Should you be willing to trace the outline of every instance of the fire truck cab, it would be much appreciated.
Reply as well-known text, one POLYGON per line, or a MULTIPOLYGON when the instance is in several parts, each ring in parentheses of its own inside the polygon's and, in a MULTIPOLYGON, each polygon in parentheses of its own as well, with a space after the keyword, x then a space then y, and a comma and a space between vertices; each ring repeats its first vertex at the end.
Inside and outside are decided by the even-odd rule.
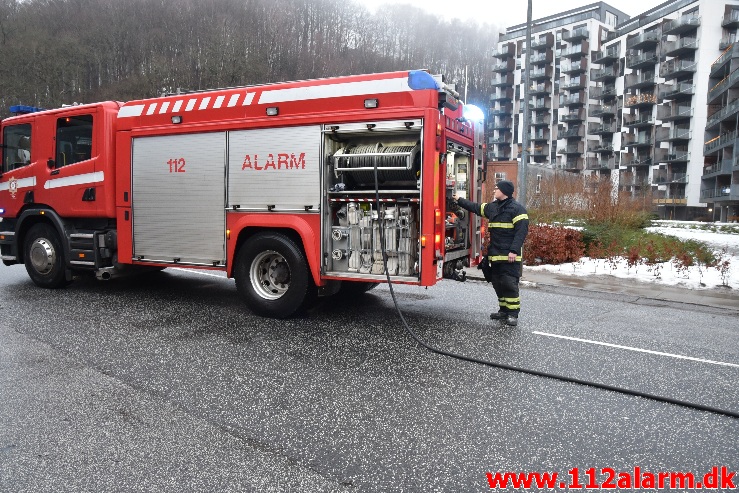
POLYGON ((422 70, 347 77, 180 94, 125 103, 109 102, 40 111, 22 106, 10 109, 18 115, 2 121, 2 167, 0 178, 0 255, 6 266, 22 262, 36 285, 58 289, 86 271, 107 280, 131 271, 174 267, 222 270, 233 278, 251 310, 263 316, 286 317, 309 305, 317 295, 343 291, 359 293, 386 281, 430 286, 444 277, 458 277, 459 268, 477 260, 482 240, 478 217, 455 215, 448 200, 454 189, 478 202, 482 194, 482 128, 465 119, 459 97, 441 79, 422 70))

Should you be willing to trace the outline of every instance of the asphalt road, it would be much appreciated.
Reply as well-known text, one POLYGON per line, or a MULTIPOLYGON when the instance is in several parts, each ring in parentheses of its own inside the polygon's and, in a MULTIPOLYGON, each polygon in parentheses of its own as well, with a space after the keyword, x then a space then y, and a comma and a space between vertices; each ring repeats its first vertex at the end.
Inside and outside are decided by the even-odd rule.
MULTIPOLYGON (((715 465, 739 471, 739 419, 438 356, 417 345, 402 328, 386 285, 354 300, 328 299, 301 317, 281 322, 254 316, 241 304, 232 281, 213 274, 170 269, 153 276, 104 283, 83 279, 62 290, 50 291, 34 287, 22 266, 0 267, 0 492, 200 491, 307 492, 489 492, 487 471, 560 471, 612 468, 616 471, 690 471, 701 477, 715 465)), ((475 357, 666 396, 739 412, 739 312, 660 302, 633 304, 612 294, 555 293, 523 288, 523 311, 518 328, 506 328, 487 319, 495 304, 490 285, 445 281, 430 289, 397 285, 395 294, 408 322, 429 344, 475 357)))

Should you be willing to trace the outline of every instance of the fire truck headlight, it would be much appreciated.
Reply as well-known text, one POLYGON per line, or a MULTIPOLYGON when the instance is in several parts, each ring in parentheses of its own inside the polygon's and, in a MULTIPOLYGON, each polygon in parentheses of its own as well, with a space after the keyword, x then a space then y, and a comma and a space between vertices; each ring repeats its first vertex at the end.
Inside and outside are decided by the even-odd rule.
POLYGON ((379 103, 378 99, 365 99, 364 102, 364 107, 367 109, 373 109, 378 107, 379 103))
POLYGON ((267 117, 268 116, 277 116, 279 112, 278 107, 268 107, 266 110, 267 117))

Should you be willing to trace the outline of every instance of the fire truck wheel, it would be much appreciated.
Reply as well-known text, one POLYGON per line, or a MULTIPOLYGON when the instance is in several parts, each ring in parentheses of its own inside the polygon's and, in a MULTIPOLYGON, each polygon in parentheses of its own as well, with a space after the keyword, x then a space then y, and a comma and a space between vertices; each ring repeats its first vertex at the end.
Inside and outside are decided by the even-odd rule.
POLYGON ((268 232, 255 235, 241 247, 235 260, 234 275, 238 291, 245 299, 248 307, 258 315, 275 318, 287 318, 311 302, 316 290, 308 266, 301 248, 284 234, 268 232))
POLYGON ((56 231, 51 225, 44 223, 33 225, 26 236, 24 255, 25 266, 29 276, 36 285, 46 288, 59 288, 68 284, 65 273, 65 267, 64 252, 56 231))

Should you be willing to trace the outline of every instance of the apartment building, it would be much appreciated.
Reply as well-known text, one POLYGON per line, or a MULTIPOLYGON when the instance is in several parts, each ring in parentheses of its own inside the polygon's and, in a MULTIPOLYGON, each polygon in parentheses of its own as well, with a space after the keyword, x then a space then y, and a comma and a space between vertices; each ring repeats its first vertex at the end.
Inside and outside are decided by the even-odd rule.
MULTIPOLYGON (((532 120, 532 163, 584 174, 608 175, 621 191, 650 199, 661 217, 679 219, 739 220, 739 103, 739 46, 735 46, 739 21, 739 0, 674 0, 662 4, 631 19, 602 2, 583 7, 585 12, 572 12, 575 17, 590 14, 588 19, 567 17, 571 12, 535 21, 535 27, 563 22, 547 32, 532 30, 532 59, 541 38, 561 40, 555 47, 550 118, 538 118, 539 97, 543 97, 542 106, 547 104, 546 96, 535 92, 531 96, 532 120), (584 28, 588 30, 590 50, 581 58, 574 54, 573 33, 584 28), (538 146, 548 145, 546 157, 536 151, 538 146), (587 72, 574 71, 584 63, 591 64, 587 72)), ((495 128, 499 98, 505 92, 496 86, 489 120, 491 159, 505 156, 506 146, 499 143, 509 135, 495 128)), ((501 38, 497 55, 500 59, 504 49, 518 49, 525 39, 525 24, 509 29, 501 38), (522 29, 520 39, 510 37, 522 29)), ((523 120, 512 114, 511 153, 505 159, 516 158, 521 135, 514 124, 523 120)), ((521 69, 514 66, 513 81, 520 81, 521 69)), ((532 74, 539 71, 532 60, 532 74)), ((523 101, 514 99, 520 109, 523 101)), ((531 87, 538 84, 532 76, 531 87)))

